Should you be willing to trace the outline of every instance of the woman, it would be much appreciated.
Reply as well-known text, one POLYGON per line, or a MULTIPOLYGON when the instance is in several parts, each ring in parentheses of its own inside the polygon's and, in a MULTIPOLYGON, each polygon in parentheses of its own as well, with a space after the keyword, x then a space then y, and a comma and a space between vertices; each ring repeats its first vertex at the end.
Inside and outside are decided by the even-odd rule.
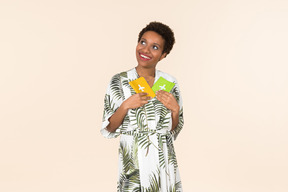
POLYGON ((149 192, 182 192, 182 188, 173 143, 183 126, 183 115, 182 100, 180 94, 179 87, 176 79, 166 73, 156 70, 157 64, 169 54, 175 42, 173 31, 168 26, 158 22, 151 22, 139 33, 138 42, 136 49, 136 56, 138 64, 135 68, 115 75, 112 79, 108 87, 104 102, 104 108, 103 123, 101 132, 105 138, 114 138, 121 135, 119 153, 119 169, 118 192, 130 192, 134 191, 149 192), (163 78, 174 85, 170 92, 165 91, 165 85, 160 88, 164 89, 156 92, 156 97, 153 98, 144 92, 136 93, 129 83, 143 76, 151 88, 160 77, 163 78))

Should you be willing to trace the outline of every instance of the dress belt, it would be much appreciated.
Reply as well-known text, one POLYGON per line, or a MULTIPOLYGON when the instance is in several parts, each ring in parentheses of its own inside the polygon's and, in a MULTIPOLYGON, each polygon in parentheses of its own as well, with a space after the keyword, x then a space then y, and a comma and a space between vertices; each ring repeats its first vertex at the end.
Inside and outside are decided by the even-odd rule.
POLYGON ((171 133, 169 131, 165 131, 155 130, 150 129, 148 130, 138 130, 124 131, 120 132, 121 134, 128 135, 133 135, 131 136, 138 135, 152 135, 156 134, 161 136, 163 135, 167 136, 171 136, 171 133))

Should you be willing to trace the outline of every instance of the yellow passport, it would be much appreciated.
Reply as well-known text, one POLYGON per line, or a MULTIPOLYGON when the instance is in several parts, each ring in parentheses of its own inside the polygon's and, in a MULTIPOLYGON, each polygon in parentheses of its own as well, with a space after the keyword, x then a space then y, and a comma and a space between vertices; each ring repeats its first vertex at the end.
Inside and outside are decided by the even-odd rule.
POLYGON ((144 77, 141 77, 137 79, 129 82, 130 86, 134 89, 136 93, 140 93, 143 92, 148 93, 148 97, 149 96, 152 98, 156 96, 154 92, 151 88, 147 82, 144 77))

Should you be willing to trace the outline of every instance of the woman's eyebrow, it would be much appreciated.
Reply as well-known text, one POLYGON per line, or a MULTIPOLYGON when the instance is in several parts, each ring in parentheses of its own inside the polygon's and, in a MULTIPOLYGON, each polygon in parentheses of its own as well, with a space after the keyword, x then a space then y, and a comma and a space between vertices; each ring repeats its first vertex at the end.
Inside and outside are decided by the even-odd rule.
MULTIPOLYGON (((152 43, 154 44, 160 47, 162 47, 157 43, 152 43)), ((141 40, 145 40, 146 42, 148 41, 144 38, 141 38, 141 40)))
POLYGON ((153 43, 159 46, 160 48, 161 46, 157 43, 153 43))

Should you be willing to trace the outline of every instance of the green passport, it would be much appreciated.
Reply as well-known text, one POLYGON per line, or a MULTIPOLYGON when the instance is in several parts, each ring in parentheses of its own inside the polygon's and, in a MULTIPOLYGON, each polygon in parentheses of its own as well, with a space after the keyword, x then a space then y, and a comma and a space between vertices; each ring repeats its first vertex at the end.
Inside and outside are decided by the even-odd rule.
POLYGON ((153 84, 152 90, 155 92, 159 90, 163 90, 167 92, 170 92, 173 87, 174 87, 175 83, 169 81, 162 77, 160 77, 154 85, 153 84))

